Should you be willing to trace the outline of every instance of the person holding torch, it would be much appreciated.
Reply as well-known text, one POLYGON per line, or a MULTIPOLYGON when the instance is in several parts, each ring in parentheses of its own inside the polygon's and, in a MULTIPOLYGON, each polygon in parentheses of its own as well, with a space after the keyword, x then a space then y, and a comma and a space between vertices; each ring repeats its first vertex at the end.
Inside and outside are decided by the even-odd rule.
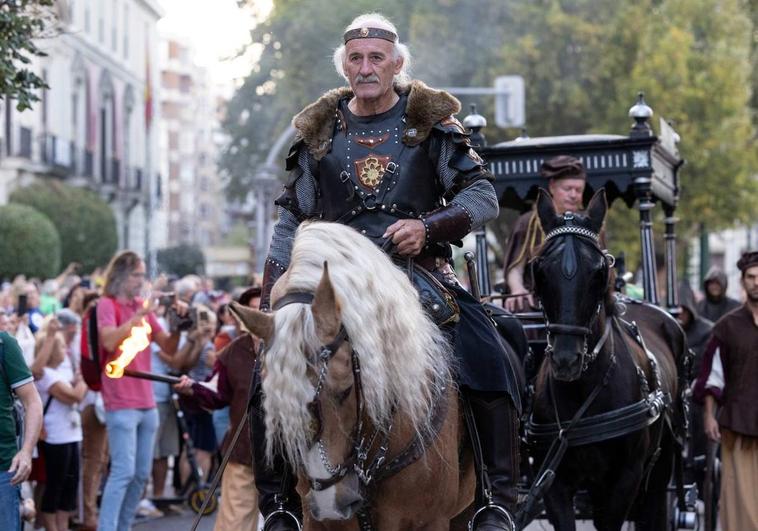
MULTIPOLYGON (((140 298, 145 284, 146 266, 140 256, 132 251, 123 251, 112 257, 105 274, 104 293, 97 305, 97 319, 99 340, 106 357, 106 377, 102 377, 102 395, 106 411, 106 425, 111 458, 111 467, 103 493, 98 526, 99 531, 129 530, 151 470, 153 455, 153 442, 158 426, 158 416, 151 382, 143 379, 120 377, 127 365, 132 369, 149 372, 151 368, 150 342, 155 342, 167 355, 175 355, 181 334, 178 330, 164 331, 153 313, 158 301, 140 298)), ((183 316, 187 311, 186 304, 175 300, 171 310, 183 316)))

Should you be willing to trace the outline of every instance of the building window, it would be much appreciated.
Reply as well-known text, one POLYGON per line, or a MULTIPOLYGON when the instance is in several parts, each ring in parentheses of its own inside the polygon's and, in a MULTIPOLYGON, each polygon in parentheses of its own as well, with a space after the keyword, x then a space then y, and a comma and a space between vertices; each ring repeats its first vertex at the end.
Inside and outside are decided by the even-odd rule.
POLYGON ((128 59, 129 55, 129 26, 130 28, 129 19, 129 6, 126 2, 124 5, 123 16, 124 25, 123 30, 123 55, 124 59, 128 59))
POLYGON ((117 45, 118 41, 117 36, 117 7, 116 0, 112 0, 112 4, 111 15, 112 13, 111 22, 111 46, 113 51, 116 52, 117 50, 117 45))
POLYGON ((85 32, 89 33, 91 29, 90 12, 90 10, 89 5, 85 4, 84 21, 84 26, 85 32))
POLYGON ((104 24, 103 4, 98 3, 98 40, 100 43, 104 43, 104 28, 105 22, 104 24))

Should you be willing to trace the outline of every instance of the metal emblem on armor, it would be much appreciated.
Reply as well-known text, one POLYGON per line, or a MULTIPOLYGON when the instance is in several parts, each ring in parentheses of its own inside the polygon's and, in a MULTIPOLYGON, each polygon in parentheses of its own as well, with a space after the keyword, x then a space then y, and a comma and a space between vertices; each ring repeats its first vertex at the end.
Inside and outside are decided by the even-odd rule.
POLYGON ((374 137, 354 137, 355 142, 365 147, 373 148, 385 142, 389 139, 390 135, 389 133, 384 133, 386 134, 380 136, 374 137))
POLYGON ((359 181, 364 187, 372 189, 378 187, 387 169, 387 165, 391 160, 391 156, 370 155, 364 158, 354 161, 357 176, 359 181))

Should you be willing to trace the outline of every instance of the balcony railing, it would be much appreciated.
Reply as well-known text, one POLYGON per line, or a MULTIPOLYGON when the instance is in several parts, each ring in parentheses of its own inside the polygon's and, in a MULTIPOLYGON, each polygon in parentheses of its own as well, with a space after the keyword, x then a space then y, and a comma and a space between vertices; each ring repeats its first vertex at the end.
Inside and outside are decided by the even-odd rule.
POLYGON ((40 142, 41 161, 52 167, 53 171, 64 176, 73 172, 74 152, 74 147, 72 142, 67 146, 64 141, 52 134, 42 135, 40 142))

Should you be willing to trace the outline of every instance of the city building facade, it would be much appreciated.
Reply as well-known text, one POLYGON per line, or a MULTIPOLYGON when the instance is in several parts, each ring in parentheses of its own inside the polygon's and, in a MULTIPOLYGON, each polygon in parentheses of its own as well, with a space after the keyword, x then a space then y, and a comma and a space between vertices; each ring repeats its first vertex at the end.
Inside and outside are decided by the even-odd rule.
POLYGON ((120 248, 130 248, 148 256, 155 249, 154 240, 160 238, 160 193, 158 173, 158 137, 155 131, 160 110, 155 103, 158 98, 158 41, 157 23, 162 14, 156 0, 58 0, 55 5, 60 25, 54 37, 39 39, 38 46, 48 55, 34 59, 33 68, 48 84, 33 109, 18 113, 13 102, 2 102, 3 125, 0 129, 2 148, 0 155, 0 204, 5 203, 14 189, 27 185, 36 179, 60 179, 69 184, 93 189, 112 207, 117 223, 120 248))

